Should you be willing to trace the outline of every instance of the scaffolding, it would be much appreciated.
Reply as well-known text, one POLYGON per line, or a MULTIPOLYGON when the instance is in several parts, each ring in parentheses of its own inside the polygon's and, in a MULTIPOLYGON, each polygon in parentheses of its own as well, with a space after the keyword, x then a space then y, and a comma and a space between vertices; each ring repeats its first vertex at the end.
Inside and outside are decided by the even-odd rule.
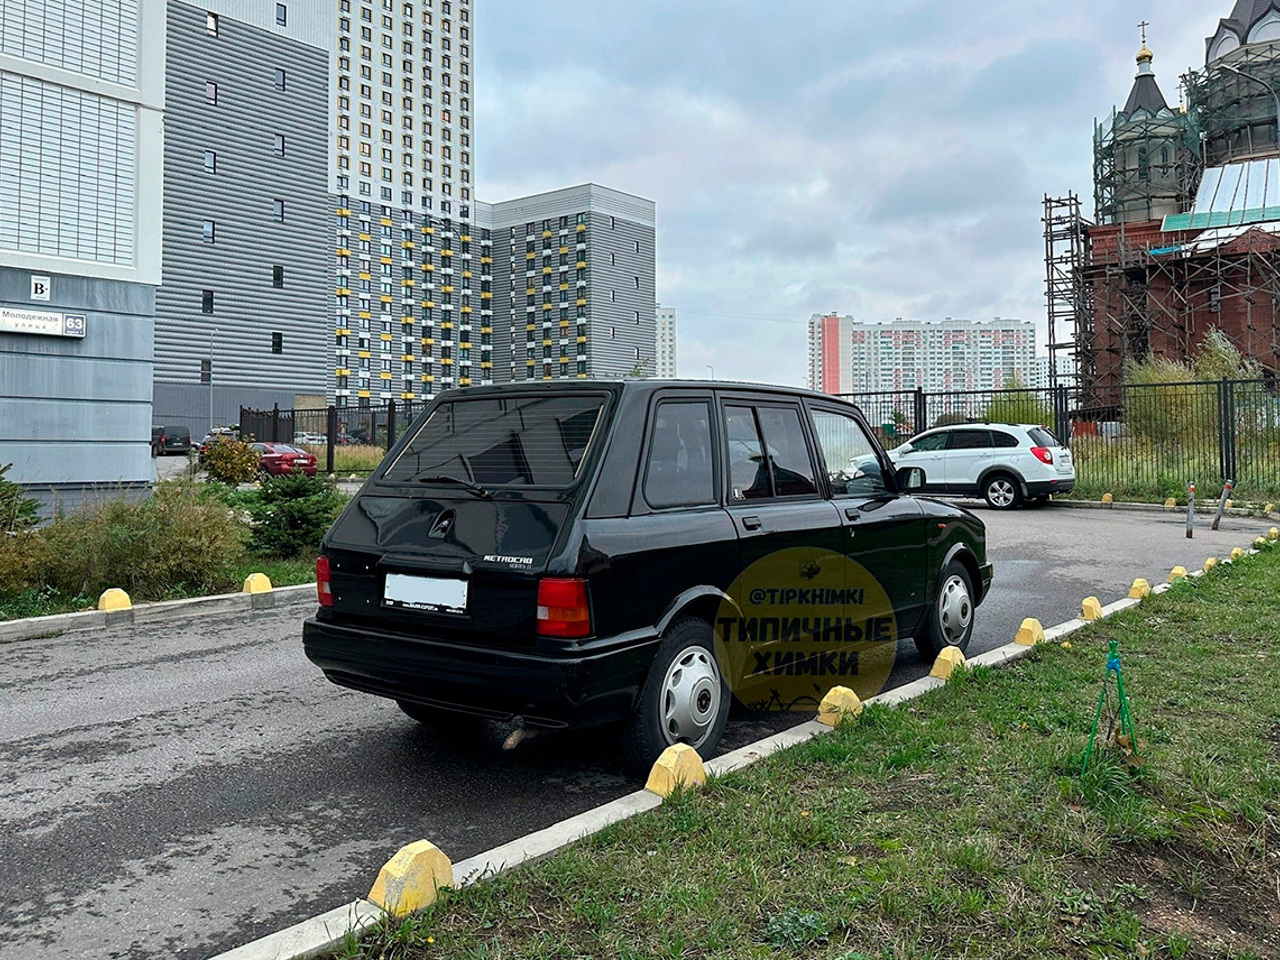
POLYGON ((1078 373, 1092 369, 1091 331, 1092 325, 1091 288, 1085 281, 1088 244, 1087 223, 1082 216, 1080 199, 1075 193, 1059 198, 1044 197, 1044 223, 1048 331, 1049 385, 1056 388, 1065 369, 1073 369, 1078 373))
POLYGON ((1156 356, 1186 362, 1205 335, 1215 328, 1226 334, 1243 355, 1258 362, 1269 377, 1280 371, 1280 237, 1265 227, 1251 226, 1177 235, 1142 235, 1137 243, 1128 241, 1122 225, 1115 243, 1102 252, 1096 243, 1083 276, 1093 291, 1093 321, 1089 341, 1093 351, 1084 384, 1100 390, 1122 382, 1126 364, 1156 356))
POLYGON ((1202 170, 1199 137, 1187 114, 1168 110, 1151 116, 1143 110, 1131 118, 1113 112, 1109 118, 1096 126, 1094 140, 1095 218, 1101 224, 1148 221, 1184 211, 1193 201, 1202 170))
POLYGON ((1212 167, 1232 162, 1277 154, 1277 122, 1278 104, 1269 87, 1280 89, 1280 42, 1247 44, 1212 62, 1204 70, 1188 72, 1182 79, 1188 102, 1188 115, 1203 137, 1203 153, 1205 164, 1212 167))

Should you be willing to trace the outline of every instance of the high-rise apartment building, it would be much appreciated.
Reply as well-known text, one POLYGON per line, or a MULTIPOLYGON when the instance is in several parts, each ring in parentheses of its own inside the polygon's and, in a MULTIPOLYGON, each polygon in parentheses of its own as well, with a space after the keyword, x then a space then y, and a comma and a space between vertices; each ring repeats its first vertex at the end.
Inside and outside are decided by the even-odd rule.
POLYGON ((168 79, 166 97, 164 280, 157 294, 154 395, 156 422, 185 424, 199 431, 207 423, 236 423, 240 405, 259 407, 323 404, 330 385, 333 332, 326 318, 331 313, 334 242, 330 181, 333 176, 330 67, 336 18, 328 3, 262 3, 255 0, 204 0, 198 5, 170 0, 167 11, 168 79))
POLYGON ((493 360, 502 379, 519 380, 626 376, 634 371, 652 374, 655 361, 655 213, 653 201, 589 183, 484 207, 501 261, 496 292, 500 304, 498 322, 503 332, 493 360))
POLYGON ((442 390, 516 377, 609 376, 656 370, 653 202, 592 184, 489 205, 474 199, 474 0, 287 0, 212 0, 199 6, 172 0, 169 5, 171 143, 165 157, 166 186, 173 198, 165 217, 166 274, 159 301, 156 390, 159 415, 177 422, 231 422, 240 406, 309 405, 330 399, 341 408, 425 399, 442 390), (499 268, 494 271, 494 239, 499 241, 499 268))
POLYGON ((337 199, 336 279, 333 312, 335 402, 340 406, 366 406, 394 399, 414 400, 448 388, 486 382, 491 378, 492 260, 488 228, 476 223, 473 193, 474 18, 472 0, 338 0, 338 33, 334 50, 336 159, 332 189, 337 199))
POLYGON ((999 318, 985 322, 949 319, 940 322, 900 321, 883 324, 860 322, 851 317, 813 316, 809 329, 809 385, 828 394, 922 389, 933 392, 999 389, 1015 381, 1030 386, 1036 377, 1036 335, 1034 323, 999 318))
POLYGON ((677 311, 673 308, 658 304, 656 312, 656 377, 663 379, 673 379, 677 377, 677 311))
POLYGON ((0 4, 0 461, 15 464, 9 476, 42 498, 72 506, 88 486, 126 488, 149 483, 153 473, 149 450, 155 286, 161 281, 161 157, 164 149, 165 43, 164 0, 100 0, 90 5, 39 0, 0 4))

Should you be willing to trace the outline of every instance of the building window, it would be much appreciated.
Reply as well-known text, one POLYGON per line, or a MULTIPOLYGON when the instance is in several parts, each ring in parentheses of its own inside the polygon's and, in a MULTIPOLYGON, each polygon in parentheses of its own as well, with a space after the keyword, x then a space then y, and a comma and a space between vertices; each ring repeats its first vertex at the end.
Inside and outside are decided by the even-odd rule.
POLYGON ((284 269, 282 265, 273 265, 272 270, 272 284, 274 288, 281 289, 284 287, 284 269))
POLYGON ((276 89, 282 91, 286 90, 287 84, 287 75, 285 70, 281 68, 275 68, 275 79, 274 83, 276 89))
POLYGON ((212 174, 216 174, 217 170, 217 155, 215 151, 209 150, 205 150, 203 164, 205 172, 212 174))
POLYGON ((283 353, 283 335, 279 332, 273 332, 271 339, 271 352, 278 355, 283 353))
POLYGON ((637 275, 634 279, 635 284, 635 288, 638 289, 640 288, 640 279, 637 275))
POLYGON ((207 314, 214 314, 214 292, 211 290, 202 290, 202 313, 207 314))
POLYGON ((212 381, 211 359, 204 359, 200 361, 200 384, 210 384, 212 381))
POLYGON ((641 253, 641 243, 637 240, 635 243, 635 251, 637 254, 641 253))
POLYGON ((218 103, 218 83, 211 81, 206 81, 205 88, 205 95, 207 103, 215 105, 218 103))
POLYGON ((217 14, 210 12, 206 13, 206 30, 208 35, 213 36, 218 36, 219 28, 219 19, 217 14))
POLYGON ((611 216, 610 219, 610 229, 616 229, 616 218, 611 216))
POLYGON ((205 243, 214 243, 216 239, 216 223, 211 220, 204 220, 202 223, 202 238, 205 243))
POLYGON ((273 140, 273 154, 278 157, 284 157, 286 152, 285 143, 285 137, 281 134, 275 134, 273 140))
POLYGON ((285 205, 283 200, 279 199, 273 199, 272 203, 273 219, 278 222, 283 222, 285 218, 285 205))
POLYGON ((287 8, 285 3, 276 3, 275 16, 276 24, 280 26, 287 26, 287 8))

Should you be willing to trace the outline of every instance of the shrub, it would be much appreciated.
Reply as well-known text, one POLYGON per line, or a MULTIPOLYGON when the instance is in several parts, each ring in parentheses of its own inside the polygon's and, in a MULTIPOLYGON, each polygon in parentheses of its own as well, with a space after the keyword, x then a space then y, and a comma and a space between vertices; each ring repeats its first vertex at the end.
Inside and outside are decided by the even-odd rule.
POLYGON ((30 530, 0 532, 0 597, 11 597, 39 586, 47 552, 44 541, 38 532, 30 530))
POLYGON ((212 442, 205 456, 205 465, 211 479, 234 486, 254 480, 259 470, 260 456, 248 443, 228 437, 212 442))
POLYGON ((255 502, 248 505, 252 523, 251 545, 255 551, 267 556, 286 558, 317 550, 325 533, 347 502, 347 498, 332 483, 299 474, 275 477, 265 480, 255 502))
POLYGON ((40 581, 64 596, 96 596, 109 587, 119 587, 141 600, 224 591, 234 585, 234 571, 244 552, 243 529, 230 508, 186 481, 160 484, 151 498, 139 500, 116 499, 94 504, 58 518, 39 533, 45 548, 40 581))
POLYGON ((5 475, 12 467, 12 463, 0 465, 0 534, 12 533, 27 529, 35 525, 39 518, 39 502, 34 499, 26 497, 23 488, 16 483, 7 479, 5 475))

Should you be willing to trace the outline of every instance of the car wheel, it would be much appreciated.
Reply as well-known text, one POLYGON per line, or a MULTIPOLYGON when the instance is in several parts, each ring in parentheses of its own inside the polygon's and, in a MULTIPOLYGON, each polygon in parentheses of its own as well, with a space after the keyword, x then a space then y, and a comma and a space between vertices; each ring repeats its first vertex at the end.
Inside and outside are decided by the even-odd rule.
POLYGON ((1006 510, 1016 508, 1022 500, 1020 485, 1015 478, 1007 474, 993 474, 985 480, 983 488, 983 495, 987 503, 994 509, 1006 510))
POLYGON ((727 724, 731 699, 729 687, 716 658, 712 627, 702 619, 688 618, 677 622, 669 628, 655 655, 637 707, 623 734, 623 748, 628 761, 637 771, 647 772, 666 747, 685 742, 706 759, 713 755, 727 724))
POLYGON ((973 582, 970 573, 960 561, 952 560, 942 571, 925 635, 916 639, 916 646, 924 659, 931 661, 947 646, 957 646, 962 652, 967 649, 973 632, 975 607, 973 582))

